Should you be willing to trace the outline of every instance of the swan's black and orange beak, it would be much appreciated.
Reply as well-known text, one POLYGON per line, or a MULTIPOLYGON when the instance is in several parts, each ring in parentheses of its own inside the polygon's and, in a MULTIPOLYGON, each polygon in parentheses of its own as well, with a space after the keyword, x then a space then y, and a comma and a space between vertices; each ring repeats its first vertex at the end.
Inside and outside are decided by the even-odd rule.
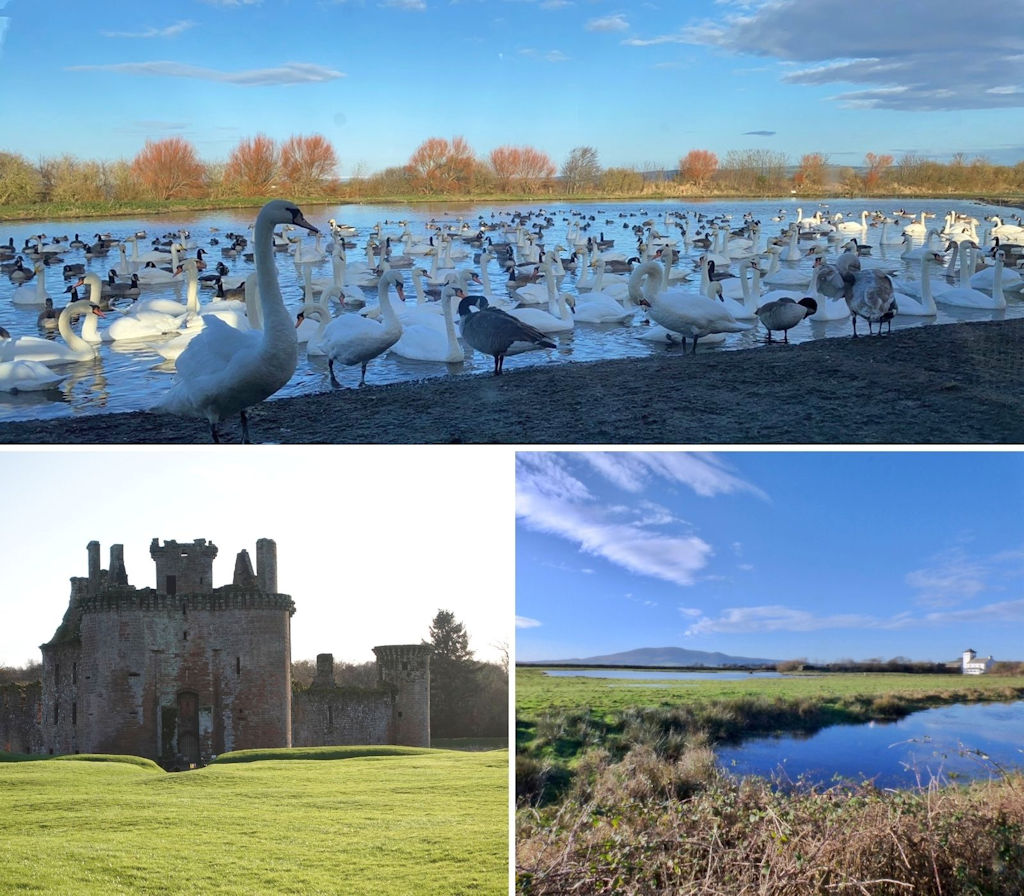
POLYGON ((298 328, 304 320, 305 316, 304 312, 300 311, 296 317, 296 323, 295 327, 298 328))
POLYGON ((639 305, 642 307, 647 307, 647 308, 651 307, 650 302, 645 298, 639 298, 639 305))
POLYGON ((292 220, 294 225, 302 227, 313 233, 320 233, 319 229, 307 221, 300 210, 293 206, 290 210, 292 214, 292 220))
POLYGON ((92 304, 89 312, 104 319, 105 315, 98 305, 92 304))

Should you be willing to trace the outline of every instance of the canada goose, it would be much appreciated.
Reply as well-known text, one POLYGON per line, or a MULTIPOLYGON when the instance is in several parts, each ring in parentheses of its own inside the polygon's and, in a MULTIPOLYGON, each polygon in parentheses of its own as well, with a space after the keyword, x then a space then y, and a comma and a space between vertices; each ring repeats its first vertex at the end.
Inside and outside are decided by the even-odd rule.
POLYGON ((515 353, 514 349, 523 350, 530 348, 555 348, 556 344, 538 330, 501 310, 490 306, 483 296, 461 296, 458 309, 463 339, 474 349, 494 357, 494 375, 501 375, 505 356, 510 353, 515 353), (473 311, 474 306, 480 310, 473 311))

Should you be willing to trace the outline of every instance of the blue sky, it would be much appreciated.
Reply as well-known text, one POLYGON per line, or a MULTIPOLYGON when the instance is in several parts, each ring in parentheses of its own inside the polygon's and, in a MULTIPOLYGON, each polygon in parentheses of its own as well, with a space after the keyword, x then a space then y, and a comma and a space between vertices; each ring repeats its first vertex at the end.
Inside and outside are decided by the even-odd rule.
POLYGON ((237 552, 246 548, 254 564, 256 540, 274 538, 278 551, 278 588, 292 596, 298 609, 292 619, 292 658, 313 660, 318 652, 332 652, 338 661, 373 661, 372 646, 427 640, 429 624, 439 609, 451 610, 465 626, 478 660, 499 661, 501 644, 510 647, 513 638, 512 457, 506 450, 485 448, 257 446, 252 451, 220 446, 169 449, 140 447, 95 450, 70 448, 0 449, 4 502, 0 556, 4 571, 0 602, 0 665, 40 660, 38 645, 51 639, 68 605, 71 577, 87 575, 87 543, 100 541, 102 568, 108 568, 110 544, 123 543, 129 583, 141 587, 155 587, 155 568, 148 549, 153 538, 190 542, 203 537, 218 546, 213 585, 230 584, 237 552), (466 502, 460 479, 477 468, 504 471, 505 492, 485 504, 466 502), (479 582, 485 574, 498 584, 481 590, 479 582))
POLYGON ((23 0, 0 0, 0 79, 10 93, 0 108, 0 149, 36 160, 65 153, 91 160, 131 159, 149 138, 181 137, 192 142, 205 162, 224 161, 240 140, 262 132, 279 142, 293 135, 323 134, 336 147, 341 177, 404 164, 423 139, 462 135, 480 158, 501 145, 533 145, 560 166, 574 146, 593 145, 602 164, 672 167, 691 149, 709 149, 723 158, 729 150, 763 149, 783 153, 795 164, 803 153, 822 152, 836 165, 860 165, 866 152, 947 159, 956 152, 1008 165, 1024 159, 1024 30, 1012 27, 1014 3, 934 0, 925 5, 872 0, 641 2, 632 5, 603 0, 215 0, 105 6, 60 0, 41 6, 23 0))
POLYGON ((836 452, 762 451, 701 454, 674 452, 520 452, 516 461, 516 656, 518 660, 570 659, 646 647, 678 646, 744 656, 819 661, 906 656, 916 660, 952 661, 969 647, 998 659, 1024 659, 1024 523, 1024 455, 1018 452, 871 451, 836 452))

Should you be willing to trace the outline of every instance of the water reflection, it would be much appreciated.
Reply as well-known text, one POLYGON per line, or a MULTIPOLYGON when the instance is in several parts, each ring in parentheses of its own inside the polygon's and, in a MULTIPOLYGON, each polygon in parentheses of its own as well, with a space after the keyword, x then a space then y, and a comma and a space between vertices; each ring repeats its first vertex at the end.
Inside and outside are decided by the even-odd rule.
POLYGON ((828 784, 834 780, 871 781, 880 787, 908 787, 936 779, 944 783, 954 780, 990 777, 1002 770, 1024 769, 1024 702, 1011 703, 951 705, 914 713, 897 722, 831 726, 817 733, 752 739, 737 746, 721 747, 716 751, 723 768, 737 775, 757 774, 785 781, 803 780, 811 783, 828 784))

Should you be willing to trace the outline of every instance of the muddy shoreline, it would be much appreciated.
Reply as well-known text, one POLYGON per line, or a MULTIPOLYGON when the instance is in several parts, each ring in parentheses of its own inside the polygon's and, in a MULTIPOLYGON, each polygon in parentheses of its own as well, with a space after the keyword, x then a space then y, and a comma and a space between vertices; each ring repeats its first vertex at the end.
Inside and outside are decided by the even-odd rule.
MULTIPOLYGON (((265 402, 249 412, 252 438, 262 443, 493 444, 1015 444, 1024 443, 1024 320, 913 327, 879 337, 842 337, 738 351, 685 354, 674 350, 652 358, 572 363, 561 367, 507 368, 504 376, 477 375, 341 390, 265 402)), ((0 424, 0 444, 209 444, 209 430, 204 421, 137 412, 0 424)), ((227 440, 239 441, 240 433, 236 420, 223 426, 227 440)))

